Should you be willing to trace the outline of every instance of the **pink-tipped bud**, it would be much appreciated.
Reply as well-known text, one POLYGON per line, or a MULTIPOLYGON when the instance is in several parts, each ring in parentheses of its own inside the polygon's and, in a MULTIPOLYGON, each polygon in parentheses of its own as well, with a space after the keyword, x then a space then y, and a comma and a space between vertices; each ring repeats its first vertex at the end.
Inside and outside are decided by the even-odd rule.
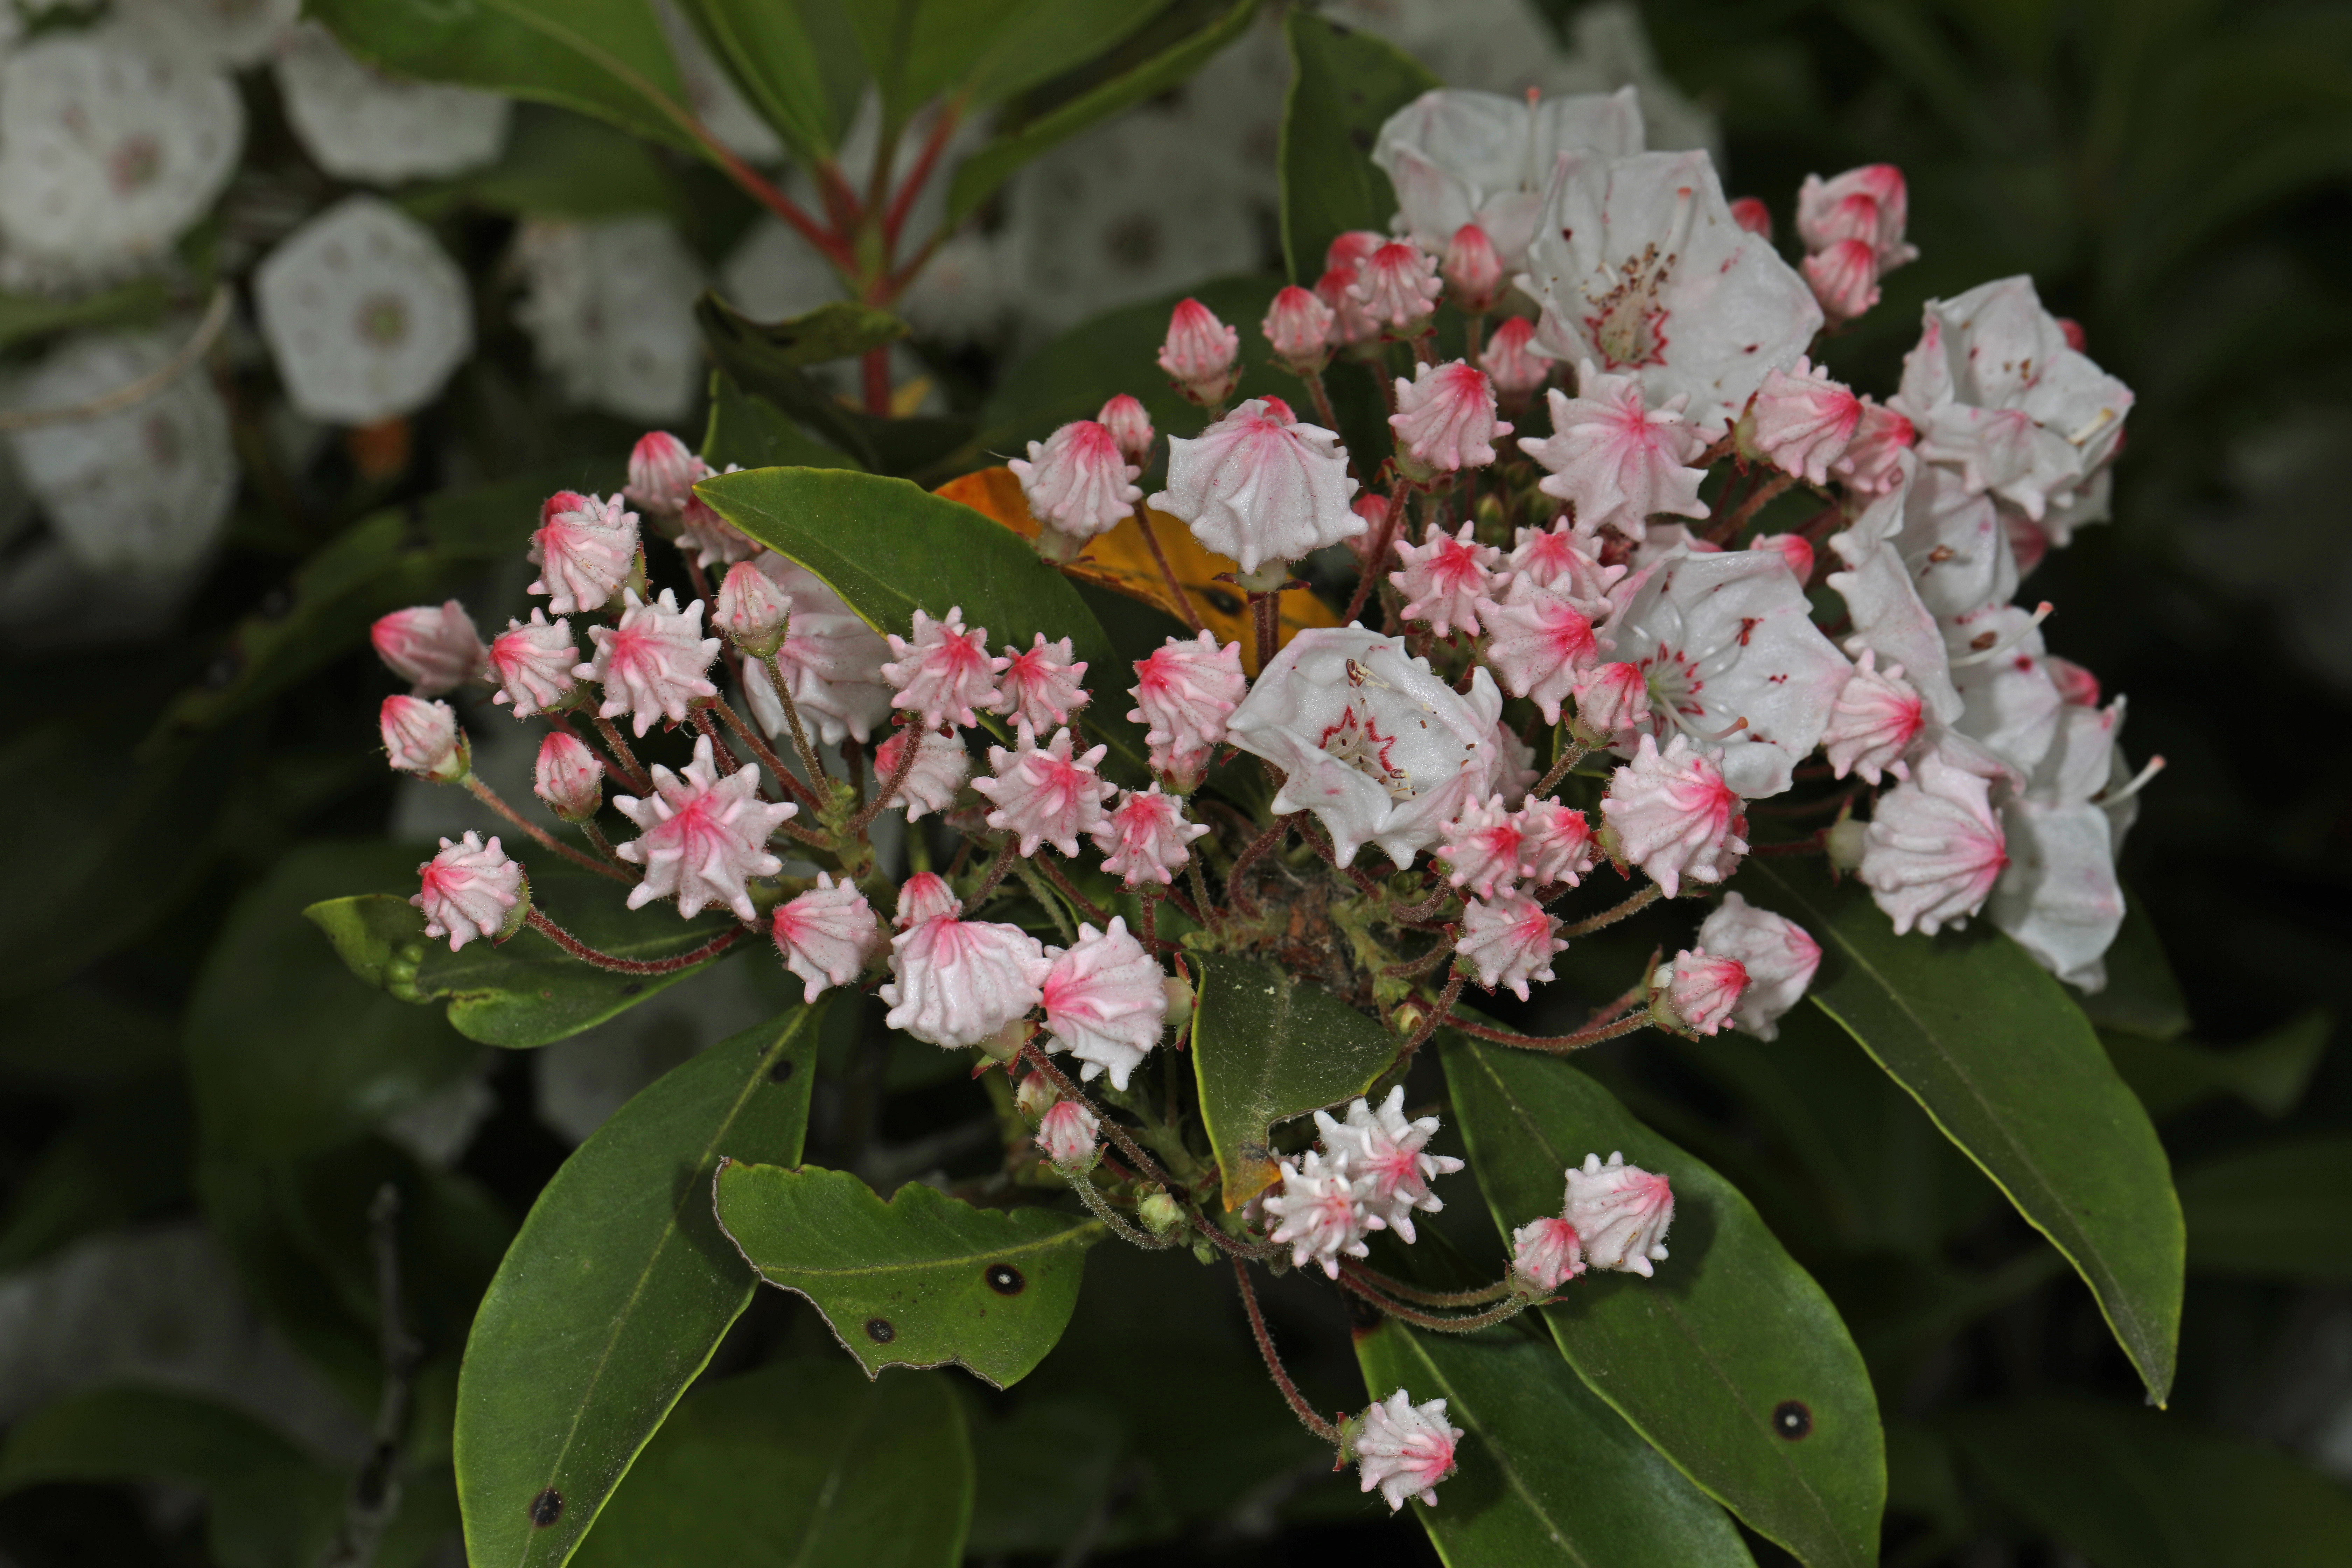
POLYGON ((1578 1232, 1589 1267, 1653 1276, 1653 1261, 1664 1261, 1669 1257, 1664 1242, 1674 1216, 1675 1202, 1667 1177, 1624 1163, 1622 1153, 1613 1152, 1605 1165, 1595 1153, 1589 1153, 1581 1166, 1567 1169, 1563 1216, 1578 1232))
POLYGON ((535 763, 534 792, 562 820, 576 823, 592 819, 601 807, 604 768, 589 748, 573 735, 553 731, 543 738, 535 763))
POLYGON ((1196 299, 1187 298, 1176 305, 1157 362, 1188 399, 1205 407, 1222 405, 1239 381, 1237 329, 1227 326, 1196 299))
POLYGON ((1853 320, 1876 304, 1880 299, 1878 260, 1873 246, 1865 240, 1847 238, 1804 258, 1801 268, 1831 325, 1853 320))
POLYGON ((1039 1124, 1035 1144, 1055 1166, 1082 1173, 1094 1165, 1099 1152, 1097 1118, 1077 1100, 1059 1100, 1044 1112, 1039 1124))
POLYGON ((1799 533, 1778 533, 1756 537, 1750 542, 1749 549, 1772 551, 1780 555, 1801 584, 1810 581, 1814 563, 1814 552, 1810 543, 1799 533))
POLYGON ((1061 1100, 1058 1091, 1043 1072, 1032 1071, 1023 1078, 1015 1091, 1016 1106, 1032 1123, 1041 1120, 1061 1100))
POLYGON ((896 904, 894 924, 898 930, 908 930, 929 920, 959 914, 962 907, 944 879, 935 873, 919 872, 909 877, 901 887, 896 904))
POLYGON ((1669 964, 1661 966, 1653 978, 1651 1016, 1659 1026, 1679 1033, 1713 1036, 1729 1023, 1748 982, 1745 966, 1731 957, 1708 955, 1702 947, 1678 952, 1669 964))
POLYGON ((1513 316, 1500 322, 1490 335, 1480 354, 1479 363, 1493 381, 1503 408, 1513 410, 1525 405, 1531 394, 1545 384, 1552 371, 1553 362, 1532 352, 1534 326, 1527 318, 1513 316))
POLYGON ((1575 730, 1585 743, 1606 746, 1632 729, 1649 710, 1648 685, 1640 668, 1620 662, 1599 665, 1573 685, 1575 730))
POLYGON ((2099 704, 2102 685, 2095 673, 2080 664, 2050 654, 2042 659, 2042 671, 2052 679, 2063 701, 2073 705, 2095 708, 2099 704))
POLYGON ((750 658, 765 659, 772 656, 784 640, 792 604, 780 584, 751 561, 735 563, 729 570, 716 596, 715 627, 750 658))
POLYGON ((1098 412, 1096 421, 1111 433, 1126 462, 1140 469, 1149 468, 1154 448, 1155 432, 1148 411, 1139 400, 1124 393, 1112 396, 1098 412))
POLYGON ((1734 199, 1728 205, 1729 214, 1740 229, 1769 241, 1773 231, 1773 222, 1769 209, 1761 199, 1750 196, 1734 199))
POLYGON ((1434 1399, 1415 1406, 1402 1388, 1342 1426, 1341 1457, 1359 1463, 1361 1492, 1379 1490, 1394 1512, 1411 1497, 1430 1507, 1437 1503, 1434 1488, 1454 1472, 1463 1430, 1449 1426, 1446 1399, 1434 1399))
POLYGON ((2056 321, 2067 347, 2078 353, 2086 352, 2087 336, 2082 325, 2072 318, 2057 317, 2056 321))
POLYGON ((1330 242, 1327 248, 1325 262, 1326 269, 1345 271, 1352 277, 1366 259, 1383 246, 1391 242, 1390 236, 1372 230, 1345 231, 1330 242))
POLYGON ((1350 510, 1366 521, 1368 526, 1363 532, 1349 536, 1344 542, 1368 570, 1387 564, 1385 560, 1395 542, 1382 536, 1390 509, 1389 497, 1376 492, 1363 492, 1351 501, 1350 510), (1381 550, 1384 559, 1377 563, 1370 559, 1371 552, 1381 550))
POLYGON ((476 627, 461 603, 453 598, 439 605, 413 606, 380 617, 372 627, 371 639, 379 657, 395 674, 411 682, 414 696, 439 697, 482 672, 486 654, 476 627))
POLYGON ((1315 296, 1332 314, 1328 341, 1336 348, 1378 342, 1381 335, 1381 323, 1368 312, 1353 291, 1359 272, 1353 268, 1334 268, 1327 270, 1318 279, 1312 289, 1315 296))
POLYGON ((1286 287, 1276 295, 1261 325, 1278 362, 1302 378, 1318 374, 1328 361, 1335 313, 1313 291, 1296 286, 1286 287))
POLYGON ((1513 1230, 1514 1254, 1513 1271, 1537 1291, 1548 1294, 1557 1290, 1560 1285, 1585 1271, 1580 1239, 1573 1225, 1559 1216, 1547 1216, 1513 1230))
POLYGON ((454 782, 470 772, 469 747, 448 703, 403 695, 386 697, 380 710, 380 734, 392 768, 398 771, 415 773, 437 782, 454 782))
POLYGON ((1465 224, 1453 236, 1442 263, 1442 275, 1457 307, 1472 316, 1485 315, 1499 300, 1505 286, 1505 271, 1499 257, 1485 230, 1475 224, 1465 224))
POLYGON ((692 485, 712 472, 677 437, 664 431, 652 431, 640 437, 630 452, 624 494, 629 501, 646 511, 667 521, 676 521, 692 498, 692 485))
POLYGON ((469 831, 458 841, 442 837, 439 853, 418 868, 420 890, 408 900, 425 916, 425 934, 429 938, 446 938, 453 952, 477 939, 500 942, 519 930, 530 915, 530 888, 523 868, 505 854, 496 836, 484 844, 477 833, 469 831))
POLYGON ((1427 328, 1444 287, 1436 276, 1436 259, 1409 243, 1400 241, 1385 244, 1365 259, 1349 292, 1373 320, 1393 335, 1402 338, 1416 337, 1427 328))

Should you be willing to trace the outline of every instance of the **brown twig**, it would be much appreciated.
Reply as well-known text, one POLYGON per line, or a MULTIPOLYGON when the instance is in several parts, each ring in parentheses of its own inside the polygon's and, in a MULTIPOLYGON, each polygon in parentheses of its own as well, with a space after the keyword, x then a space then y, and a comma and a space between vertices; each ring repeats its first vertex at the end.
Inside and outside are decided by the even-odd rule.
POLYGON ((1107 928, 1111 917, 1092 900, 1076 889, 1047 856, 1041 852, 1031 858, 1031 863, 1056 889, 1075 903, 1087 917, 1107 928))
POLYGON ((829 778, 820 757, 809 741, 796 703, 782 675, 775 656, 758 662, 772 689, 779 700, 797 752, 812 781, 824 781, 829 778))
POLYGON ((900 731, 901 749, 893 767, 876 795, 848 823, 846 832, 853 837, 861 836, 880 812, 887 807, 910 772, 919 748, 926 736, 922 731, 911 727, 900 731))
POLYGON ((605 741, 609 753, 615 765, 615 771, 640 796, 652 793, 651 778, 614 723, 600 714, 593 719, 605 741))
POLYGON ((730 928, 701 946, 673 958, 653 961, 638 961, 620 958, 594 949, 557 924, 536 907, 530 913, 527 923, 572 956, 599 968, 620 973, 646 976, 670 974, 698 966, 724 952, 747 936, 750 928, 740 925, 730 928))
POLYGON ((821 806, 822 800, 815 791, 790 770, 782 759, 743 718, 721 697, 713 699, 713 708, 721 719, 739 737, 765 768, 777 778, 782 787, 812 807, 821 806))

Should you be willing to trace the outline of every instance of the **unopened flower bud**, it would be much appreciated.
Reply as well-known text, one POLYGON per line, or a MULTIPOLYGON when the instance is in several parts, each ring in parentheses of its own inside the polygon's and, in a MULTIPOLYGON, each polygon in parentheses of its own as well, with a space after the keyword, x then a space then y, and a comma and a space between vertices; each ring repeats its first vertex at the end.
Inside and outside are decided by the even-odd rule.
POLYGON ((1624 1163, 1622 1153, 1613 1152, 1605 1165, 1596 1153, 1589 1153, 1581 1167, 1568 1168, 1563 1217, 1576 1229, 1583 1246, 1586 1264, 1592 1268, 1653 1276, 1652 1263, 1668 1258, 1664 1240, 1674 1216, 1675 1202, 1667 1177, 1624 1163))
POLYGON ((577 823, 593 818, 601 805, 604 767, 583 742, 562 731, 551 731, 543 739, 535 764, 534 793, 563 821, 577 823))
POLYGON ((1427 328, 1444 287, 1436 276, 1436 260, 1412 244, 1398 240, 1382 246, 1365 259, 1349 294, 1391 335, 1401 338, 1415 337, 1427 328))
POLYGON ((1750 541, 1749 549, 1770 551, 1779 555, 1800 584, 1809 582, 1814 564, 1814 553, 1810 543, 1799 533, 1786 532, 1759 536, 1750 541))
POLYGON ((1385 1402, 1374 1404, 1341 1426, 1341 1456, 1359 1463, 1361 1491, 1380 1490, 1394 1511, 1410 1497, 1432 1506, 1437 1501, 1433 1489, 1455 1469, 1455 1452, 1464 1432, 1447 1422, 1447 1402, 1441 1397, 1415 1406, 1405 1391, 1400 1388, 1385 1402))
POLYGON ((1832 867, 1841 874, 1853 874, 1862 865, 1867 847, 1867 823, 1844 816, 1831 827, 1825 837, 1824 847, 1832 867))
POLYGON ((1158 363, 1189 400, 1206 407, 1222 405, 1238 383, 1238 331, 1226 325, 1197 300, 1186 298, 1174 308, 1158 363))
POLYGON ((1041 1118, 1035 1143, 1053 1163, 1063 1170, 1083 1173, 1093 1166, 1099 1155, 1098 1119, 1077 1100, 1061 1100, 1046 1110, 1041 1118))
POLYGON ((1547 1216, 1513 1230, 1514 1255, 1513 1272, 1536 1291, 1546 1295, 1558 1289, 1560 1285, 1584 1272, 1581 1241, 1573 1225, 1559 1216, 1547 1216))
POLYGON ((1505 268, 1486 231, 1475 224, 1465 224, 1454 233, 1443 260, 1441 272, 1457 307, 1472 316, 1485 315, 1500 299, 1505 284, 1505 268))
POLYGON ((1714 1036, 1729 1022, 1748 981, 1745 966, 1730 957, 1709 955, 1702 947, 1678 952, 1669 964, 1661 966, 1654 976, 1650 1008, 1652 1019, 1660 1026, 1681 1034, 1714 1036))
POLYGON ((779 584, 749 560, 730 565, 717 595, 714 626, 748 658, 765 660, 775 653, 785 638, 791 602, 779 584))
POLYGON ((1152 1235, 1164 1237, 1183 1222, 1184 1211, 1175 1199, 1165 1192, 1154 1192, 1138 1205, 1138 1218, 1152 1235))
POLYGON ((899 889, 895 910, 894 926, 900 931, 908 930, 929 920, 958 915, 962 907, 943 878, 933 872, 918 872, 908 878, 899 889))
POLYGON ((1097 421, 1111 433, 1126 462, 1141 469, 1150 467, 1155 441, 1155 432, 1146 407, 1136 398, 1122 392, 1108 400, 1097 415, 1097 421))
POLYGON ((1261 327, 1279 363, 1303 378, 1318 374, 1329 360, 1334 312, 1312 291, 1294 285, 1284 288, 1275 296, 1261 327))
POLYGON ((440 605, 415 606, 391 613, 375 621, 370 637, 379 657, 395 674, 411 682, 414 696, 438 697, 481 672, 486 654, 474 624, 460 602, 452 598, 440 605))
POLYGON ((1034 1024, 1025 1016, 1012 1020, 1000 1029, 979 1042, 979 1048, 987 1056, 997 1062, 1008 1062, 1018 1057, 1034 1031, 1034 1024))
POLYGON ((1729 202, 1728 210, 1733 220, 1741 229, 1769 241, 1772 236, 1773 223, 1769 208, 1761 199, 1750 196, 1737 198, 1729 202))
POLYGON ((1022 1079, 1015 1091, 1015 1104, 1020 1110, 1032 1123, 1040 1121, 1061 1098, 1055 1087, 1043 1072, 1033 1071, 1022 1079))
POLYGON ((692 486, 712 472, 677 437, 661 430, 646 433, 633 447, 628 461, 625 498, 646 512, 673 522, 683 512, 692 496, 692 486))
POLYGON ((1830 324, 1836 325, 1855 319, 1879 302, 1879 261, 1872 245, 1864 240, 1848 238, 1804 258, 1801 269, 1830 324))
POLYGON ((1391 505, 1388 496, 1370 491, 1359 495, 1350 502, 1350 510, 1366 521, 1367 528, 1363 532, 1349 536, 1344 542, 1369 571, 1386 566, 1386 559, 1374 563, 1369 558, 1375 547, 1391 548, 1396 541, 1383 538, 1383 531, 1391 505))
POLYGON ((385 699, 380 710, 380 733, 393 769, 415 773, 438 782, 455 782, 470 772, 470 748, 448 703, 397 694, 385 699))
POLYGON ((2063 338, 2068 348, 2078 353, 2086 353, 2087 336, 2082 325, 2073 318, 2058 317, 2055 319, 2063 338))
POLYGON ((425 936, 447 939, 453 952, 477 939, 502 942, 521 927, 530 911, 530 888, 523 868, 503 853, 499 837, 492 837, 486 846, 476 832, 467 831, 461 841, 441 838, 439 854, 419 866, 420 891, 408 901, 426 916, 425 936))
POLYGON ((1532 352, 1533 324, 1524 317, 1512 316, 1498 323, 1481 352, 1479 363, 1492 379, 1504 408, 1517 409, 1549 378, 1553 362, 1532 352))
POLYGON ((1575 683, 1571 689, 1575 705, 1574 732, 1580 744, 1598 747, 1608 746, 1649 711, 1649 697, 1645 679, 1640 668, 1621 661, 1598 666, 1575 683))

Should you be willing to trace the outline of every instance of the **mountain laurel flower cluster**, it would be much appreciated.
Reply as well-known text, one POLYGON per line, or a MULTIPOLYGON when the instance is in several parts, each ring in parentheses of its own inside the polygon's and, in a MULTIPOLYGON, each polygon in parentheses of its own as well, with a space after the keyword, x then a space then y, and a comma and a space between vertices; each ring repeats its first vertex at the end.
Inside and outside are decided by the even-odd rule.
MULTIPOLYGON (((410 900, 420 933, 450 948, 657 979, 746 950, 814 1008, 870 1009, 896 1037, 888 1073, 949 1052, 1001 1126, 985 1176, 924 1177, 966 1221, 1192 1254, 1231 1268, 1277 1390, 1391 1506, 1433 1503, 1470 1436, 1402 1388, 1336 1424, 1297 1394, 1256 1304, 1253 1272, 1298 1273, 1416 1332, 1468 1332, 1615 1271, 1676 1285, 1669 1176, 1594 1153, 1567 1170, 1559 1211, 1542 1214, 1558 1168, 1472 1079, 1529 1071, 1572 1107, 1607 1097, 1558 1058, 1650 1029, 1691 1037, 1710 1055, 1771 1050, 1822 974, 1832 908, 1846 943, 1989 922, 2071 987, 2097 990, 2125 913, 2115 858, 2147 779, 2122 752, 2123 701, 2044 642, 2051 606, 2015 602, 2042 558, 2105 516, 2131 397, 2015 278, 1927 304, 1897 387, 1860 390, 1837 379, 1839 329, 1881 307, 1880 279, 1912 259, 1902 173, 1881 164, 1806 181, 1789 210, 1726 198, 1706 153, 1650 151, 1633 92, 1549 99, 1435 90, 1397 110, 1372 145, 1397 198, 1389 230, 1341 233, 1243 330, 1187 298, 1151 361, 1097 413, 1043 430, 982 489, 959 479, 936 494, 851 469, 737 469, 660 430, 635 444, 622 490, 549 496, 528 533, 526 603, 418 605, 377 621, 383 755, 404 776, 462 787, 501 837, 443 839, 410 900), (1470 1289, 1424 1239, 1445 1177, 1478 1182, 1506 1222, 1502 1278, 1470 1289), (531 745, 532 795, 508 800, 475 767, 531 745)), ((908 1321, 835 1323, 857 1355, 982 1359, 909 1305, 908 1321)), ((1606 1146, 1618 1131, 1556 1108, 1544 1136, 1606 1146)), ((988 1283, 1008 1296, 1050 1261, 1034 1240, 988 1283)))

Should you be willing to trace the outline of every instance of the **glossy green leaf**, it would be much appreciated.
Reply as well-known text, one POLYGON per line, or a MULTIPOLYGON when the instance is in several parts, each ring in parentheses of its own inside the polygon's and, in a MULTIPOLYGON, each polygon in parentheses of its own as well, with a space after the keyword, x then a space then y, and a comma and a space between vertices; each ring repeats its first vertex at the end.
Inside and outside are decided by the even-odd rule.
POLYGON ((927 101, 950 94, 969 107, 986 107, 1090 59, 1143 24, 1167 0, 862 0, 847 7, 868 67, 879 89, 887 121, 898 124, 927 101))
POLYGON ((2205 1162, 2180 1174, 2179 1195, 2187 1225, 2189 1265, 2200 1271, 2317 1282, 2352 1283, 2352 1136, 2314 1136, 2267 1143, 2205 1162))
POLYGON ((824 45, 833 41, 823 25, 824 8, 795 4, 791 0, 682 0, 679 8, 690 18, 744 95, 800 160, 808 163, 833 153, 843 123, 832 89, 824 45))
POLYGON ((333 890, 414 875, 417 851, 382 844, 323 844, 295 849, 229 909, 205 960, 186 1016, 184 1044, 191 1089, 207 1146, 239 1158, 286 1158, 322 1150, 352 1138, 428 1096, 475 1063, 479 1050, 433 1013, 408 1007, 360 984, 301 917, 306 906, 333 890))
POLYGON ((469 1557, 478 1565, 560 1564, 571 1553, 750 1300, 757 1281, 715 1224, 709 1200, 710 1175, 721 1155, 792 1164, 801 1157, 823 1008, 798 1007, 688 1059, 635 1096, 575 1151, 541 1192, 484 1296, 469 1337, 458 1390, 455 1449, 469 1557))
POLYGON ((1080 720, 1084 730, 1110 747, 1111 773, 1133 782, 1149 774, 1141 729, 1126 718, 1131 671, 1069 578, 1044 563, 1025 541, 971 509, 900 480, 846 471, 785 468, 715 477, 697 487, 699 495, 738 529, 812 571, 877 631, 908 637, 917 607, 937 617, 960 605, 967 626, 986 626, 992 645, 1027 648, 1035 634, 1072 639, 1074 658, 1088 663, 1087 683, 1097 696, 1080 720))
POLYGON ((919 1183, 908 1183, 886 1203, 858 1178, 845 1172, 725 1162, 713 1186, 719 1224, 765 1280, 810 1299, 870 1376, 891 1365, 930 1367, 955 1362, 1000 1389, 1020 1381, 1054 1347, 1076 1306, 1086 1249, 1105 1234, 1101 1223, 1041 1208, 979 1209, 919 1183))
POLYGON ((1396 1059, 1402 1042, 1382 1025, 1327 991, 1270 966, 1223 955, 1202 955, 1192 1034, 1192 1051, 1203 1122, 1220 1167, 1225 1207, 1238 1208, 1277 1177, 1270 1131, 1276 1124, 1360 1097, 1396 1059))
POLYGON ((513 113, 507 143, 498 161, 486 168, 447 181, 401 192, 401 204, 419 216, 433 216, 463 201, 494 211, 588 221, 646 213, 690 218, 683 190, 656 153, 641 141, 604 121, 548 105, 519 104, 513 113))
POLYGON ((2271 1117, 2284 1116, 2299 1102, 2334 1033, 2334 1016, 2324 1008, 2308 1011, 2259 1040, 2224 1049, 2180 1039, 2158 1038, 2104 1028, 2099 1035, 2116 1068, 2155 1119, 2162 1120, 2225 1092, 2271 1117))
POLYGON ((1955 1440, 1969 1464, 2011 1507, 2103 1568, 2336 1568, 2352 1559, 2352 1501, 2340 1486, 2273 1449, 2153 1412, 2053 1398, 1958 1413, 1937 1423, 1955 1440))
POLYGON ((1385 233, 1397 206, 1389 179, 1369 158, 1379 129, 1392 113, 1440 82, 1425 68, 1392 45, 1369 33, 1353 32, 1305 10, 1292 10, 1284 21, 1295 72, 1285 108, 1279 155, 1282 194, 1281 230, 1290 280, 1310 288, 1323 271, 1326 248, 1341 232, 1367 229, 1385 233))
POLYGON ((731 464, 745 469, 782 467, 807 468, 856 468, 855 460, 809 436, 770 400, 743 392, 724 371, 712 372, 710 409, 700 452, 703 460, 719 471, 731 464))
POLYGON ((1751 866, 1759 902, 1807 926, 1825 954, 1811 995, 1923 1105, 1938 1127, 1999 1184, 2027 1220, 2049 1237, 2088 1282, 2108 1322, 2159 1404, 2173 1379, 2181 1298, 2183 1232, 2165 1154, 2145 1110, 2116 1073, 2090 1025, 2062 987, 2015 943, 1991 929, 1899 938, 1858 883, 1833 888, 1823 873, 1779 861, 1751 866))
MULTIPOLYGON (((401 894, 358 894, 321 900, 301 910, 357 976, 402 1002, 422 1005, 446 1002, 448 1024, 467 1038, 507 1048, 529 1048, 564 1039, 635 1005, 752 943, 741 943, 703 964, 658 976, 626 975, 580 963, 538 931, 524 928, 504 942, 471 942, 457 952, 424 935, 423 915, 401 894)), ((640 962, 659 962, 701 948, 736 924, 724 910, 681 921, 669 910, 629 910, 624 886, 544 856, 530 857, 534 903, 572 933, 604 953, 640 962)), ((414 860, 402 880, 414 880, 414 860)))
POLYGON ((1765 1227, 1744 1195, 1713 1170, 1641 1124, 1585 1073, 1560 1058, 1448 1036, 1444 1057, 1457 1121, 1498 1230, 1560 1211, 1565 1168, 1592 1153, 1622 1152, 1627 1162, 1669 1176, 1676 1202, 1670 1252, 1653 1279, 1589 1271, 1544 1316, 1565 1358, 1590 1387, 1713 1498, 1813 1567, 1875 1563, 1885 1477, 1876 1401, 1860 1355, 1829 1299, 1765 1227))
POLYGON ((2107 982, 2098 992, 2080 996, 2081 1008, 2097 1026, 2164 1040, 2174 1039, 2191 1026, 2186 1001, 2143 900, 2126 889, 2126 914, 2117 936, 2104 956, 2107 982))
POLYGON ((974 1489, 974 1460, 962 1411, 947 1379, 900 1375, 872 1383, 839 1361, 788 1360, 698 1388, 647 1447, 573 1561, 588 1568, 950 1568, 961 1561, 974 1489))
MULTIPOLYGON (((1016 170, 1072 136, 1141 101, 1180 85, 1245 31, 1257 11, 1256 0, 1238 0, 1222 19, 1149 59, 1054 108, 980 150, 957 169, 949 186, 947 221, 951 226, 980 205, 1016 170)), ((1138 25, 1144 19, 1144 6, 1129 7, 1138 25)))
POLYGON ((1732 1521, 1581 1383, 1545 1334, 1515 1324, 1471 1337, 1417 1331, 1398 1321, 1385 1321, 1355 1341, 1368 1394, 1377 1401, 1403 1387, 1415 1404, 1443 1396, 1448 1420, 1465 1433, 1457 1448, 1458 1470, 1440 1488, 1438 1506, 1411 1505, 1449 1568, 1557 1562, 1601 1568, 1752 1568, 1753 1561, 1732 1521))
POLYGON ((690 151, 702 151, 683 125, 685 95, 677 69, 656 19, 643 0, 312 0, 305 13, 331 28, 352 53, 397 75, 456 83, 555 104, 605 119, 636 134, 690 151))
POLYGON ((798 317, 773 323, 756 323, 732 311, 744 342, 772 364, 797 369, 853 358, 907 338, 910 330, 904 321, 887 311, 847 301, 835 301, 798 317))

